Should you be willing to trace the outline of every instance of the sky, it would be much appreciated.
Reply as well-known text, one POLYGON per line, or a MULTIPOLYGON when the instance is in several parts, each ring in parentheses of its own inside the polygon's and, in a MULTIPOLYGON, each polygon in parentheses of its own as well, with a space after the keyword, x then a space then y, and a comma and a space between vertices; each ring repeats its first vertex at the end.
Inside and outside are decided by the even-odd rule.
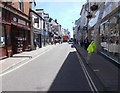
POLYGON ((49 14, 50 17, 54 19, 57 19, 57 21, 62 27, 63 28, 68 29, 70 32, 72 37, 73 33, 73 30, 72 29, 74 25, 75 20, 79 19, 80 17, 80 12, 82 8, 82 5, 86 3, 86 0, 81 1, 83 0, 80 1, 82 2, 62 2, 64 1, 60 2, 40 2, 36 1, 36 5, 35 9, 44 9, 44 12, 49 14))

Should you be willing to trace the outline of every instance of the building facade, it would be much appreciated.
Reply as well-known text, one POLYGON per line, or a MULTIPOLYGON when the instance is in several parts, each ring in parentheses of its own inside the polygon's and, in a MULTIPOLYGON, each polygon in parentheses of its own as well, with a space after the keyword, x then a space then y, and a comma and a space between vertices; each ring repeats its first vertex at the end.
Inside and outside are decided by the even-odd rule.
POLYGON ((105 9, 102 17, 102 21, 101 21, 99 34, 100 36, 100 52, 106 56, 113 60, 119 64, 120 64, 120 60, 119 62, 120 58, 120 6, 118 2, 106 2, 105 5, 105 9))
POLYGON ((42 41, 41 37, 42 25, 41 27, 42 22, 40 21, 45 20, 33 10, 31 8, 30 12, 31 20, 31 41, 32 49, 36 49, 36 47, 37 47, 41 48, 42 46, 42 41))
POLYGON ((81 18, 77 19, 79 20, 75 20, 75 24, 74 31, 73 31, 75 43, 79 44, 81 39, 82 39, 82 34, 81 36, 82 32, 80 30, 81 26, 80 22, 81 24, 80 20, 81 22, 81 18))
POLYGON ((30 26, 29 13, 30 3, 28 2, 23 2, 20 0, 16 1, 18 2, 12 2, 14 1, 8 2, 1 2, 0 5, 0 10, 1 8, 0 15, 1 15, 0 20, 0 28, 1 26, 0 32, 2 33, 0 37, 1 37, 0 40, 1 40, 0 47, 0 53, 3 53, 0 56, 1 57, 8 56, 12 56, 12 55, 26 50, 30 44, 30 26))
MULTIPOLYGON (((120 61, 120 48, 119 50, 120 44, 120 27, 119 29, 120 21, 120 2, 89 2, 89 4, 87 5, 89 5, 87 9, 82 9, 81 12, 81 20, 80 24, 82 24, 83 23, 84 25, 81 25, 81 28, 83 28, 83 33, 86 29, 85 33, 86 32, 85 34, 84 32, 82 36, 84 37, 87 36, 90 41, 93 40, 96 42, 97 47, 96 51, 99 52, 108 58, 109 58, 115 62, 119 64, 120 64, 119 59, 120 61), (87 20, 85 19, 88 18, 88 16, 85 15, 86 14, 85 11, 86 11, 88 15, 89 14, 89 19, 87 20), (94 5, 97 5, 96 11, 94 6, 94 8, 93 8, 94 5), (87 28, 87 30, 85 27, 85 23, 87 28), (93 11, 91 8, 92 5, 93 11), (84 15, 87 17, 85 18, 84 15), (90 15, 91 13, 91 17, 90 15), (91 9, 88 9, 89 8, 91 9)), ((86 8, 85 6, 86 4, 82 7, 85 8, 86 8)), ((80 31, 82 31, 81 29, 80 31)))
POLYGON ((44 20, 41 20, 41 34, 42 46, 46 46, 48 43, 48 37, 49 33, 48 35, 49 23, 48 24, 49 15, 45 13, 44 14, 44 9, 36 9, 36 13, 41 16, 44 20))
POLYGON ((50 27, 51 31, 50 29, 51 35, 51 40, 54 44, 56 40, 58 43, 60 39, 61 42, 62 34, 61 29, 61 25, 58 23, 56 19, 55 20, 51 19, 50 23, 50 27))

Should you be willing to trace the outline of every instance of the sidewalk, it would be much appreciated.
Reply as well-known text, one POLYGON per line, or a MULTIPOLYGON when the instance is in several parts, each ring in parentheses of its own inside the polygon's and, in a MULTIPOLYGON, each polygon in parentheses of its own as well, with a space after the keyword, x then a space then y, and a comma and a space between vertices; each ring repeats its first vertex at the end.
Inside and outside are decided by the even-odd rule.
MULTIPOLYGON (((120 87, 119 86, 118 84, 120 83, 119 81, 119 77, 118 77, 120 74, 120 69, 107 59, 104 57, 96 53, 94 53, 91 57, 91 59, 90 59, 88 67, 92 69, 92 70, 103 84, 106 90, 109 91, 118 91, 120 87)), ((75 45, 75 47, 79 54, 83 60, 83 61, 86 65, 87 52, 84 48, 79 45, 75 45)))
POLYGON ((20 64, 20 63, 25 62, 34 57, 50 49, 54 47, 54 45, 48 45, 48 46, 41 48, 39 48, 35 50, 24 52, 18 54, 14 54, 13 57, 6 58, 2 60, 0 60, 0 74, 1 74, 13 67, 20 64))

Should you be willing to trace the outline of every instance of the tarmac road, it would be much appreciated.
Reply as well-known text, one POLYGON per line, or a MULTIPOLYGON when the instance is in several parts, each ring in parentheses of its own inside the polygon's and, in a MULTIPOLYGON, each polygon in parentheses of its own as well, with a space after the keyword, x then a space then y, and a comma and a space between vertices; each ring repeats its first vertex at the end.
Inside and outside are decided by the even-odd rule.
POLYGON ((71 45, 67 43, 63 43, 63 44, 56 45, 56 47, 33 59, 32 57, 29 61, 29 62, 18 69, 15 70, 3 76, 2 77, 2 90, 5 91, 91 91, 91 88, 89 83, 85 75, 81 65, 77 56, 76 51, 74 48, 71 48, 71 45))

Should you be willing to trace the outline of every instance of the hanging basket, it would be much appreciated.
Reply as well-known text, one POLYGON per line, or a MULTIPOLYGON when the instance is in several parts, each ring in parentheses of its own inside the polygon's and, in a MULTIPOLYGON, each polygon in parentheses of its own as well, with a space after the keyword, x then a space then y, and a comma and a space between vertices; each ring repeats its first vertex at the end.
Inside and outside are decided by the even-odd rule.
POLYGON ((92 14, 88 14, 86 17, 89 19, 93 18, 92 17, 92 14))
POLYGON ((90 7, 91 11, 96 11, 98 9, 98 5, 93 5, 90 7))

